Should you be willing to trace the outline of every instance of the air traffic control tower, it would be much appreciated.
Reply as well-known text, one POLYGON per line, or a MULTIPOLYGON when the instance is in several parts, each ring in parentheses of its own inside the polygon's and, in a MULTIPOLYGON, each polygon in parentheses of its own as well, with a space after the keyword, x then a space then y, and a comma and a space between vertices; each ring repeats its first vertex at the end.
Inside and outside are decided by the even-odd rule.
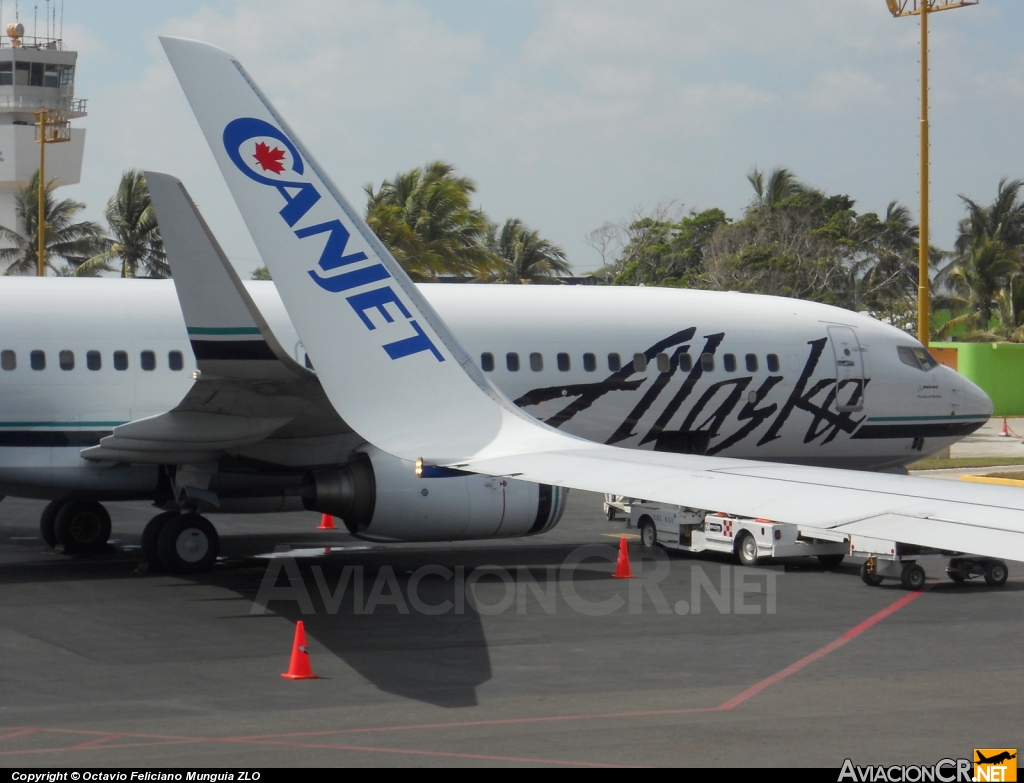
MULTIPOLYGON (((77 52, 66 50, 62 39, 25 37, 22 24, 10 24, 0 41, 0 225, 22 232, 24 228, 17 219, 15 199, 18 191, 27 186, 39 167, 39 145, 36 140, 35 113, 45 109, 59 112, 68 120, 86 116, 85 100, 74 98, 74 81, 77 52)), ((75 184, 80 181, 86 129, 72 127, 70 142, 46 145, 45 179, 57 186, 75 184)))

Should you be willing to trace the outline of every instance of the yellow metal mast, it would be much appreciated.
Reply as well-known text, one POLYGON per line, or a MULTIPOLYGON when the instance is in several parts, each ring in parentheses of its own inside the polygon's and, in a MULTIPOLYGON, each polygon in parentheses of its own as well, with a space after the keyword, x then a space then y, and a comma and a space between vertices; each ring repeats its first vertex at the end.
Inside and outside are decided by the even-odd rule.
POLYGON ((929 263, 929 140, 928 97, 928 15, 934 12, 978 4, 979 0, 961 0, 943 2, 939 0, 886 0, 890 12, 896 17, 919 15, 921 27, 921 64, 920 171, 920 216, 918 302, 918 340, 927 347, 930 339, 930 286, 929 263))
POLYGON ((38 176, 37 257, 37 276, 45 276, 45 166, 45 144, 70 141, 70 125, 60 112, 49 111, 43 106, 39 112, 34 112, 37 127, 36 140, 40 145, 40 158, 38 176))

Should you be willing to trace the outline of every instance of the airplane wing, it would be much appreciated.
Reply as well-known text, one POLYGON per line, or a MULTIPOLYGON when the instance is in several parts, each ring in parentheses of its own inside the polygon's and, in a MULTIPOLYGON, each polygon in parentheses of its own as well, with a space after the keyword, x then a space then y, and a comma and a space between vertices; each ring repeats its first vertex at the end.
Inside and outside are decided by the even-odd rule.
POLYGON ((559 432, 523 414, 490 383, 355 210, 347 202, 242 67, 229 53, 201 42, 162 37, 163 46, 259 250, 272 273, 287 310, 316 367, 321 384, 337 413, 367 441, 397 457, 463 470, 788 522, 843 533, 857 532, 914 544, 1005 558, 1024 559, 1024 493, 1008 487, 965 485, 919 478, 617 448, 588 442, 559 432))
POLYGON ((82 457, 95 460, 165 464, 202 461, 271 438, 303 438, 351 432, 328 401, 314 371, 299 364, 281 346, 180 181, 167 175, 146 171, 146 177, 198 369, 196 383, 174 410, 119 426, 97 446, 82 450, 82 457))

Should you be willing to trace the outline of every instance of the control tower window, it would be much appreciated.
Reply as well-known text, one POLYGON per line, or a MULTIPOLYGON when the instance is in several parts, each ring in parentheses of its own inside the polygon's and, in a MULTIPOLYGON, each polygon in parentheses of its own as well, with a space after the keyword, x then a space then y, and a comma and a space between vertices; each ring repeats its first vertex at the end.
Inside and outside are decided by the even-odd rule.
POLYGON ((59 81, 58 66, 54 64, 46 64, 44 67, 43 86, 50 88, 55 88, 59 87, 59 81))
POLYGON ((59 76, 60 86, 64 86, 73 84, 74 78, 74 66, 67 65, 65 66, 59 66, 59 76))
POLYGON ((0 62, 0 86, 8 86, 13 84, 13 62, 0 62))
POLYGON ((44 63, 31 63, 30 79, 29 86, 43 86, 44 67, 44 63))
POLYGON ((30 64, 25 62, 17 62, 15 65, 15 75, 14 84, 17 86, 27 86, 29 82, 29 76, 30 64))

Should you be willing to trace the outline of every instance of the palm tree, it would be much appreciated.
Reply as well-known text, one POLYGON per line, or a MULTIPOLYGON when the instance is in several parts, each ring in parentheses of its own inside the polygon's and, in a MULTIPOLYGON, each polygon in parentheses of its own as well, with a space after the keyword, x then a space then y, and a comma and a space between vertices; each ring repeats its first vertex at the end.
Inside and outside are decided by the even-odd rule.
POLYGON ((518 284, 525 283, 554 282, 559 275, 567 275, 572 272, 564 251, 546 239, 541 238, 538 231, 530 230, 520 219, 508 219, 499 232, 496 224, 491 224, 488 242, 490 249, 500 259, 500 266, 493 278, 498 282, 518 284))
POLYGON ((862 217, 858 226, 868 254, 852 266, 852 273, 858 278, 865 299, 880 318, 883 314, 890 323, 905 319, 907 311, 915 305, 918 280, 917 255, 920 229, 914 223, 909 209, 894 200, 889 203, 883 220, 877 221, 873 212, 862 217))
POLYGON ((441 162, 433 162, 424 167, 397 174, 393 180, 385 180, 376 192, 370 184, 365 187, 367 198, 366 221, 407 272, 416 280, 431 280, 440 275, 484 277, 497 266, 496 260, 486 246, 488 220, 482 211, 471 207, 470 198, 477 188, 471 179, 454 175, 454 166, 441 162))
POLYGON ((1024 202, 1017 200, 1024 185, 1024 180, 1007 181, 1006 177, 999 182, 996 198, 990 206, 982 206, 965 196, 960 196, 967 208, 968 214, 959 224, 959 233, 955 247, 958 254, 964 254, 973 246, 985 238, 1001 243, 1008 249, 1020 248, 1024 243, 1024 202))
POLYGON ((765 173, 756 167, 746 176, 755 191, 754 207, 759 208, 766 208, 772 211, 785 199, 804 192, 806 188, 787 168, 776 168, 765 180, 765 173))
MULTIPOLYGON (((75 217, 85 208, 84 204, 68 199, 57 202, 53 196, 53 181, 45 185, 44 197, 45 233, 44 242, 45 266, 58 274, 63 274, 105 247, 107 241, 99 225, 91 221, 75 221, 75 217), (66 261, 65 266, 58 266, 53 262, 57 257, 66 261)), ((34 273, 37 268, 38 236, 38 171, 27 186, 16 194, 16 214, 20 225, 24 227, 23 233, 9 227, 0 227, 0 238, 13 245, 0 250, 0 265, 6 264, 5 275, 34 273)))
POLYGON ((136 277, 140 269, 149 277, 165 278, 171 275, 147 185, 143 174, 135 170, 129 170, 123 174, 116 193, 108 202, 105 211, 105 216, 114 239, 107 250, 90 258, 79 266, 76 275, 94 274, 98 271, 113 271, 119 264, 121 277, 128 278, 136 277))
POLYGON ((943 280, 951 292, 935 298, 939 306, 948 307, 955 316, 939 329, 938 334, 944 336, 951 334, 954 329, 964 325, 968 330, 967 339, 986 339, 993 314, 999 311, 1004 288, 1009 278, 1020 269, 1020 256, 1017 251, 1008 249, 1000 242, 984 237, 972 245, 968 252, 957 257, 942 273, 943 280))

